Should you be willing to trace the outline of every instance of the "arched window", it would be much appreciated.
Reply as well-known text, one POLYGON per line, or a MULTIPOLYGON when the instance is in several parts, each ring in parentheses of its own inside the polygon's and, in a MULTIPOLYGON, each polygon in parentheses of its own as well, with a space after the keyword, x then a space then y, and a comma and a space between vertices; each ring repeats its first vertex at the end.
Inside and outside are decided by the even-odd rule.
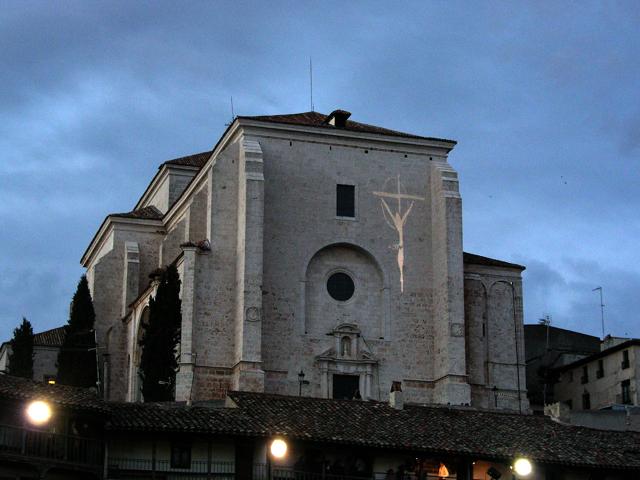
POLYGON ((341 355, 344 357, 350 357, 351 355, 351 338, 346 336, 343 336, 341 340, 341 355))

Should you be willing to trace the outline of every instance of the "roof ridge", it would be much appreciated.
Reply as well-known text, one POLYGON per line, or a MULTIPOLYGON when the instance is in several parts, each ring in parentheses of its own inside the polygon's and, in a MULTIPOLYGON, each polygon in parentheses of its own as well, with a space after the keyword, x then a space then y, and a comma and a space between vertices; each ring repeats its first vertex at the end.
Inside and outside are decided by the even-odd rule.
POLYGON ((455 140, 433 137, 422 136, 378 126, 349 119, 346 122, 344 127, 338 127, 323 122, 330 116, 312 110, 311 111, 288 114, 248 116, 238 116, 235 118, 242 119, 279 123, 313 127, 330 129, 354 132, 393 136, 407 138, 426 140, 438 141, 456 144, 455 140))

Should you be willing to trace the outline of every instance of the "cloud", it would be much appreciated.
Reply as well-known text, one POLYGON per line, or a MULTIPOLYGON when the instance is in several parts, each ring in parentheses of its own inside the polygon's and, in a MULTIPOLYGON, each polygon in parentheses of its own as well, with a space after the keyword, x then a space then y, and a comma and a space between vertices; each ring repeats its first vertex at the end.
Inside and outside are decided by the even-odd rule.
POLYGON ((621 333, 635 328, 631 314, 638 306, 631 289, 637 287, 640 196, 636 193, 640 177, 637 165, 640 92, 637 87, 640 74, 638 31, 640 8, 636 3, 603 7, 599 2, 582 2, 579 6, 542 2, 516 7, 488 4, 470 10, 465 3, 409 3, 399 10, 382 2, 305 4, 298 2, 193 3, 187 8, 173 2, 136 3, 115 1, 106 3, 66 2, 64 6, 27 1, 4 4, 0 24, 0 83, 0 239, 2 276, 26 278, 25 284, 7 278, 0 285, 2 327, 24 315, 36 317, 40 329, 66 321, 68 301, 79 276, 78 259, 106 213, 130 210, 162 161, 212 147, 230 119, 230 96, 234 97, 235 114, 269 114, 302 111, 309 109, 309 56, 314 58, 314 103, 319 112, 343 107, 353 112, 353 119, 420 134, 459 140, 449 159, 460 173, 464 212, 465 250, 528 264, 525 303, 529 322, 548 311, 561 326, 580 326, 583 318, 598 322, 591 284, 603 284, 612 328, 621 333))
POLYGON ((551 315, 554 325, 596 335, 601 336, 601 317, 599 292, 593 292, 594 288, 603 286, 605 309, 605 333, 617 336, 627 336, 640 337, 640 329, 634 319, 640 305, 640 299, 637 294, 640 288, 640 273, 632 270, 605 267, 589 259, 568 258, 553 267, 536 259, 525 260, 527 267, 524 277, 525 318, 527 323, 534 323, 547 314, 551 315))

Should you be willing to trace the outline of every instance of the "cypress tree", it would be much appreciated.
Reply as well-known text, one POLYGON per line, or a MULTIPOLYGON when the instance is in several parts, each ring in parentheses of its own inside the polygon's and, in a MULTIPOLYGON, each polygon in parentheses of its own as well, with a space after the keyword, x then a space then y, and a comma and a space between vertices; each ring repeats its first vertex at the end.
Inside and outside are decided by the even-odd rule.
POLYGON ((8 359, 8 370, 10 375, 33 379, 33 340, 34 336, 32 327, 29 321, 25 318, 23 318, 21 325, 14 329, 14 335, 10 342, 12 351, 8 359))
POLYGON ((140 368, 142 380, 142 393, 145 401, 169 401, 175 399, 175 379, 178 366, 177 349, 180 339, 181 315, 181 301, 179 295, 181 282, 175 265, 169 265, 162 273, 155 298, 151 298, 149 302, 149 323, 143 326, 144 331, 139 343, 142 349, 140 364, 140 368))
POLYGON ((96 373, 96 347, 93 329, 95 320, 95 314, 86 276, 82 275, 71 303, 70 314, 65 339, 59 353, 57 362, 58 372, 57 381, 61 384, 84 387, 95 387, 97 382, 96 373))

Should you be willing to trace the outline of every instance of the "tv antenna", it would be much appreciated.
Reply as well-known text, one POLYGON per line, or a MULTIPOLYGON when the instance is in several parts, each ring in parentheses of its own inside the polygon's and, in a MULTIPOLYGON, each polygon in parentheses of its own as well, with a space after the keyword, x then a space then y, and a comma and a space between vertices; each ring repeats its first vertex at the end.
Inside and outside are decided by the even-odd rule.
POLYGON ((538 323, 546 327, 546 351, 550 350, 549 349, 549 328, 552 322, 552 319, 550 314, 544 314, 542 318, 539 319, 538 323))
POLYGON ((605 337, 605 332, 604 313, 604 309, 605 305, 603 302, 603 290, 602 286, 599 286, 595 288, 591 291, 599 291, 600 299, 601 318, 602 330, 602 339, 606 338, 605 337))
POLYGON ((231 115, 231 120, 230 122, 225 124, 225 126, 228 126, 232 124, 235 119, 233 99, 233 98, 231 95, 230 99, 231 115))
POLYGON ((310 57, 309 62, 309 68, 310 88, 310 103, 311 111, 314 111, 313 94, 313 76, 312 61, 312 57, 310 57))

